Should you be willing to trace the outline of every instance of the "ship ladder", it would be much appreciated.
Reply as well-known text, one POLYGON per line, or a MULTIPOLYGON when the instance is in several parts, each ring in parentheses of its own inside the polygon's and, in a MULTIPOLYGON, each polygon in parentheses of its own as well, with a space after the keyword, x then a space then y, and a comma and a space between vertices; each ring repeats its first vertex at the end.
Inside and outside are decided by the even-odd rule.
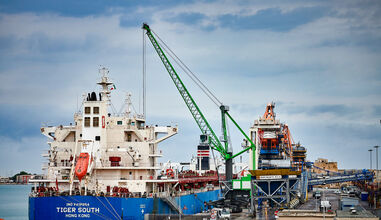
POLYGON ((166 202, 172 209, 176 211, 180 214, 183 214, 181 207, 176 203, 175 199, 171 198, 173 197, 168 196, 163 198, 162 198, 164 202, 166 202))

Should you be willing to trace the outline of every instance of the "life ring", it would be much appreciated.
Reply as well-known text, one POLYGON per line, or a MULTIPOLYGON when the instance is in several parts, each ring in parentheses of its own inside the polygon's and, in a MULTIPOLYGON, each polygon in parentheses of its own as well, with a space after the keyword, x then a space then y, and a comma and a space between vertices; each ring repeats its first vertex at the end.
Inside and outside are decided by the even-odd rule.
POLYGON ((213 209, 211 211, 211 219, 216 219, 217 215, 217 210, 213 209))
POLYGON ((174 173, 173 169, 168 169, 166 170, 166 174, 168 177, 172 177, 173 178, 174 177, 174 173))

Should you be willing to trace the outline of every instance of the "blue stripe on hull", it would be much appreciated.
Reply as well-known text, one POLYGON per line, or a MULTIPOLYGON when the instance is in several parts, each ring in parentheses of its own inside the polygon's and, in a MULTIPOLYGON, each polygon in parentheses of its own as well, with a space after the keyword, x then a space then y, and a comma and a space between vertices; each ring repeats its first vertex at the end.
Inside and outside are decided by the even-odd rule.
MULTIPOLYGON (((74 218, 93 219, 121 219, 122 215, 124 219, 143 219, 145 214, 149 213, 164 214, 174 214, 177 212, 172 210, 161 198, 128 198, 106 197, 82 196, 59 196, 55 197, 29 197, 29 220, 46 219, 70 219, 74 218)), ((181 205, 184 214, 193 214, 201 212, 205 209, 204 202, 217 200, 219 197, 220 190, 214 190, 200 193, 187 195, 175 198, 176 202, 181 205)))

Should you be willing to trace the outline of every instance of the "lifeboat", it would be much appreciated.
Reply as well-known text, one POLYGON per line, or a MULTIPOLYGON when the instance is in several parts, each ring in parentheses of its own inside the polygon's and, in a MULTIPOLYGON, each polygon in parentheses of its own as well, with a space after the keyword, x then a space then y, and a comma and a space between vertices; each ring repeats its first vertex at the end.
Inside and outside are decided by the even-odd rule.
POLYGON ((89 162, 89 154, 87 153, 80 153, 75 169, 75 173, 79 180, 81 181, 81 180, 86 174, 89 162))

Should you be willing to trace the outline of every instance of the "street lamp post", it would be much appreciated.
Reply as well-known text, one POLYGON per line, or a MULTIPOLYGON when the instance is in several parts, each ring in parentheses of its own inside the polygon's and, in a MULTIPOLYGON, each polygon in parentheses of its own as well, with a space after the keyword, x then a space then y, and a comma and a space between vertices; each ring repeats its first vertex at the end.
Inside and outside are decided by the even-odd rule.
POLYGON ((378 194, 379 188, 378 173, 378 150, 379 146, 374 146, 374 147, 376 150, 376 177, 377 185, 377 189, 375 193, 375 207, 376 209, 377 200, 376 195, 378 194))
POLYGON ((368 150, 370 153, 370 170, 372 170, 372 151, 374 150, 370 149, 368 150))
POLYGON ((376 164, 377 176, 377 180, 378 178, 378 150, 379 146, 374 146, 374 147, 376 150, 376 164))

